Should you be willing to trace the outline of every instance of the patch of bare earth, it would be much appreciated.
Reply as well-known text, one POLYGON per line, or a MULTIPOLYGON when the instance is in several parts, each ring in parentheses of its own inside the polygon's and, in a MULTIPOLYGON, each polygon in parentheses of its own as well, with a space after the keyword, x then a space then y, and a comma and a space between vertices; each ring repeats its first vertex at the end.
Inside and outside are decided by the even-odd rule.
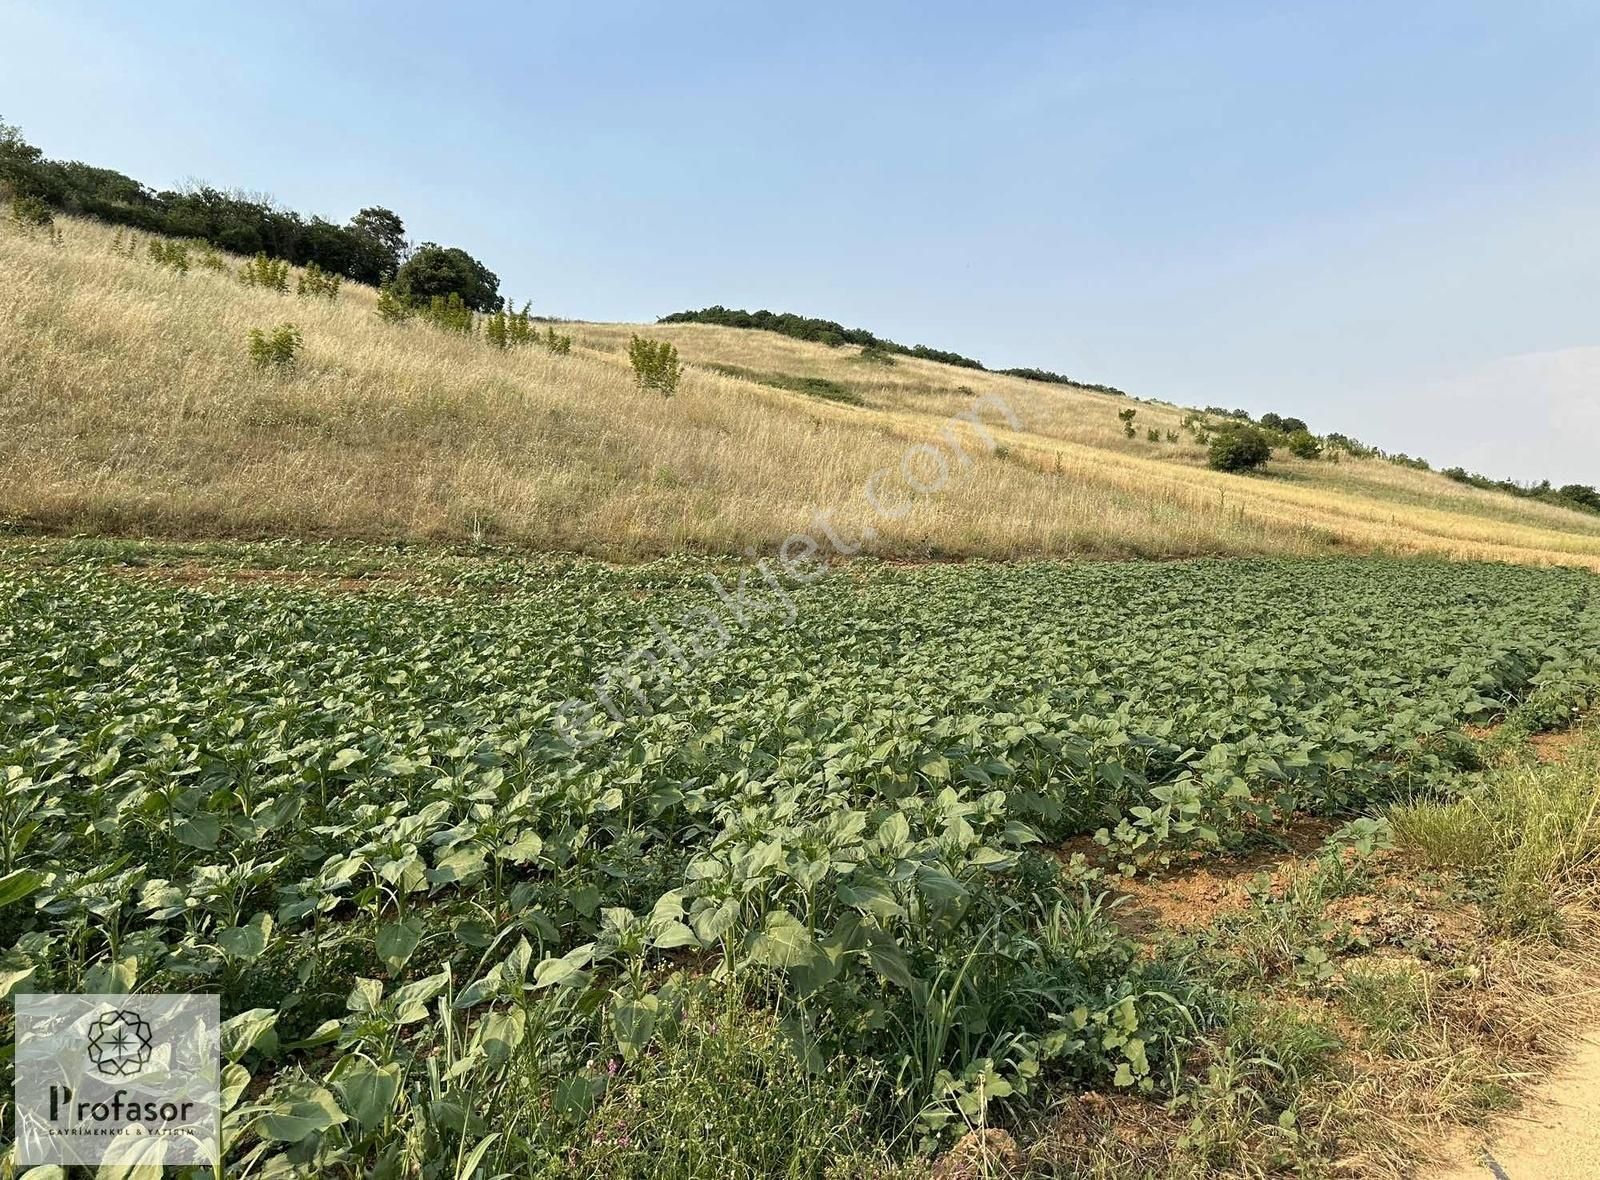
POLYGON ((1336 825, 1325 819, 1298 817, 1283 832, 1284 847, 1262 849, 1230 857, 1205 857, 1170 866, 1158 873, 1130 878, 1110 877, 1110 885, 1117 898, 1116 918, 1123 931, 1140 942, 1154 936, 1192 931, 1211 926, 1219 917, 1246 909, 1250 903, 1249 886, 1264 873, 1274 889, 1280 889, 1289 876, 1303 869, 1308 859, 1319 850, 1336 825))
POLYGON ((1534 735, 1529 738, 1529 744, 1535 755, 1541 762, 1556 763, 1566 761, 1567 751, 1583 738, 1583 733, 1575 728, 1551 731, 1534 735))

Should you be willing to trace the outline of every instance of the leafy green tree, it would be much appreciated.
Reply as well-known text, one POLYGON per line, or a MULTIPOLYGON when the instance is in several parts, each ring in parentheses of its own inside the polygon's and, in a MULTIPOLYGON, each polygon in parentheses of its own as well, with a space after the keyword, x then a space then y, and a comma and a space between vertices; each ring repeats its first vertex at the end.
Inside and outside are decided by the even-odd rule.
POLYGON ((1594 486, 1575 484, 1569 484, 1559 488, 1556 494, 1560 497, 1593 511, 1600 511, 1600 494, 1594 486))
POLYGON ((486 313, 499 311, 503 306, 498 277, 481 263, 458 247, 444 247, 432 242, 423 245, 398 269, 396 283, 410 292, 415 301, 428 303, 436 296, 446 298, 453 294, 469 309, 486 313))
POLYGON ((1289 433, 1287 441, 1287 447, 1294 456, 1304 459, 1315 459, 1321 456, 1323 448, 1321 442, 1307 430, 1301 429, 1289 433))
POLYGON ((393 276, 410 252, 403 221, 398 214, 383 206, 362 208, 350 221, 349 229, 371 243, 377 255, 384 263, 382 274, 393 276))
POLYGON ((1259 428, 1242 424, 1237 426, 1219 427, 1210 442, 1208 461, 1211 468, 1222 471, 1241 472, 1258 468, 1270 458, 1272 447, 1267 435, 1259 428))
POLYGON ((19 128, 0 120, 0 199, 9 200, 21 197, 30 197, 50 202, 53 193, 40 165, 42 150, 26 142, 19 128))

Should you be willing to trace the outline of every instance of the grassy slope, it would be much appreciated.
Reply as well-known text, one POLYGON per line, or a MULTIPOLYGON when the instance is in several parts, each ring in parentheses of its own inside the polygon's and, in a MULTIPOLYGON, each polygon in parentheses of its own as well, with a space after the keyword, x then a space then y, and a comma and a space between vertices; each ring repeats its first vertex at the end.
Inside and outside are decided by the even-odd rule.
MULTIPOLYGON (((696 325, 649 328, 678 345, 690 368, 671 402, 635 389, 625 356, 629 325, 573 324, 574 354, 556 358, 535 347, 507 355, 419 324, 385 326, 373 313, 374 291, 348 285, 335 305, 243 288, 229 275, 197 269, 184 277, 111 253, 111 229, 67 220, 63 249, 6 224, 0 236, 0 521, 30 529, 190 537, 281 536, 492 540, 629 558, 680 549, 735 553, 752 546, 768 550, 827 508, 850 537, 870 522, 878 534, 864 549, 895 556, 1075 554, 1147 556, 1383 550, 1600 566, 1600 518, 1479 491, 1379 461, 1312 462, 1275 458, 1268 475, 1246 478, 1208 472, 1194 443, 1146 443, 1142 429, 1178 430, 1180 409, 901 358, 893 368, 776 335, 696 325), (948 416, 974 403, 969 391, 1002 396, 1021 418, 1022 430, 1001 432, 1005 450, 956 473, 944 494, 916 499, 901 519, 877 517, 861 492, 875 468, 897 468, 908 446, 937 439, 948 416), (245 358, 246 332, 290 319, 304 329, 306 352, 294 376, 259 373, 245 358), (826 401, 711 371, 708 364, 837 380, 863 399, 862 407, 826 401), (1140 436, 1124 439, 1115 411, 1136 405, 1140 436)), ((893 478, 884 499, 898 503, 903 485, 893 478)))

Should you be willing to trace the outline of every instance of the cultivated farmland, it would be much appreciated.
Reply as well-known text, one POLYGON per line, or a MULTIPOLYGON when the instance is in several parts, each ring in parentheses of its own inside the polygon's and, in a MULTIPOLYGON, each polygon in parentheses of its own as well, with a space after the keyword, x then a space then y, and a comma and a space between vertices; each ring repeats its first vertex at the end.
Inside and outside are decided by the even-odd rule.
MULTIPOLYGON (((889 567, 858 563, 805 584, 749 585, 734 612, 738 568, 682 557, 621 570, 586 561, 373 557, 363 578, 283 574, 284 551, 252 550, 219 573, 133 546, 44 545, 16 550, 0 576, 0 910, 8 991, 217 990, 224 999, 229 1166, 263 1175, 662 1175, 883 1174, 975 1127, 1012 1124, 1081 1087, 1162 1099, 1184 1091, 1196 1044, 1225 1015, 1214 988, 1179 956, 1139 954, 1110 921, 1095 880, 1182 862, 1197 850, 1270 846, 1293 815, 1330 816, 1334 847, 1370 852, 1375 804, 1456 791, 1477 757, 1463 726, 1512 714, 1558 723, 1593 696, 1600 677, 1600 582, 1584 571, 1370 559, 889 567)), ((1296 968, 1322 987, 1321 961, 1306 951, 1296 968)))

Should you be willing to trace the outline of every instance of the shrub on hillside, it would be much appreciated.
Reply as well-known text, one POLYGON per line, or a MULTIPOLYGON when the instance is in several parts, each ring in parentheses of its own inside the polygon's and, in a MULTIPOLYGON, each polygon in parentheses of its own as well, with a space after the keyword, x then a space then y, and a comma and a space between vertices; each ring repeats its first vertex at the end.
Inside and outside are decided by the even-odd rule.
POLYGON ((241 265, 238 275, 239 280, 244 286, 257 287, 282 293, 287 293, 289 266, 287 261, 272 258, 264 252, 258 252, 253 258, 241 265))
POLYGON ((155 238, 149 241, 147 251, 150 261, 158 267, 171 270, 180 275, 186 274, 190 268, 190 261, 188 249, 184 243, 167 241, 163 239, 155 238))
POLYGON ((634 335, 630 341, 629 358, 641 389, 655 389, 670 398, 676 390, 681 374, 681 364, 675 346, 666 341, 653 341, 634 335))
POLYGON ((1131 439, 1137 436, 1133 422, 1138 411, 1132 407, 1118 411, 1118 417, 1122 424, 1125 437, 1131 439))
POLYGON ((1361 458, 1371 457, 1377 454, 1377 449, 1361 442, 1357 439, 1339 432, 1330 432, 1323 437, 1327 446, 1342 450, 1354 457, 1361 458))
POLYGON ((484 325, 485 342, 502 351, 530 343, 534 338, 529 315, 530 304, 526 304, 520 311, 505 310, 497 312, 486 318, 484 325))
POLYGON ((297 326, 291 323, 282 323, 269 332, 258 328, 249 330, 248 349, 251 360, 257 367, 284 370, 294 367, 303 343, 301 334, 297 326))
POLYGON ((555 355, 569 355, 572 344, 572 336, 565 334, 557 334, 552 327, 547 326, 544 342, 548 351, 555 355))
POLYGON ((416 314, 416 309, 406 291, 391 281, 381 285, 375 313, 387 323, 398 323, 406 321, 416 314))
POLYGON ((470 336, 474 330, 474 318, 472 309, 465 304, 460 295, 453 292, 446 296, 434 295, 418 312, 419 317, 445 331, 470 336))
POLYGON ((1316 459, 1320 457, 1323 449, 1320 441, 1307 430, 1302 429, 1290 433, 1287 440, 1287 447, 1294 456, 1304 459, 1316 459))
POLYGON ((49 206, 38 197, 29 195, 20 195, 13 198, 10 203, 11 218, 19 224, 31 228, 50 227, 53 223, 53 214, 49 206))
POLYGON ((1267 435, 1258 428, 1242 424, 1218 429, 1210 441, 1208 461, 1210 467, 1216 470, 1231 472, 1249 471, 1261 467, 1270 457, 1272 448, 1267 435))
POLYGON ((331 300, 336 299, 342 282, 342 276, 328 272, 313 261, 308 263, 299 277, 297 284, 297 295, 305 297, 319 297, 331 300))

